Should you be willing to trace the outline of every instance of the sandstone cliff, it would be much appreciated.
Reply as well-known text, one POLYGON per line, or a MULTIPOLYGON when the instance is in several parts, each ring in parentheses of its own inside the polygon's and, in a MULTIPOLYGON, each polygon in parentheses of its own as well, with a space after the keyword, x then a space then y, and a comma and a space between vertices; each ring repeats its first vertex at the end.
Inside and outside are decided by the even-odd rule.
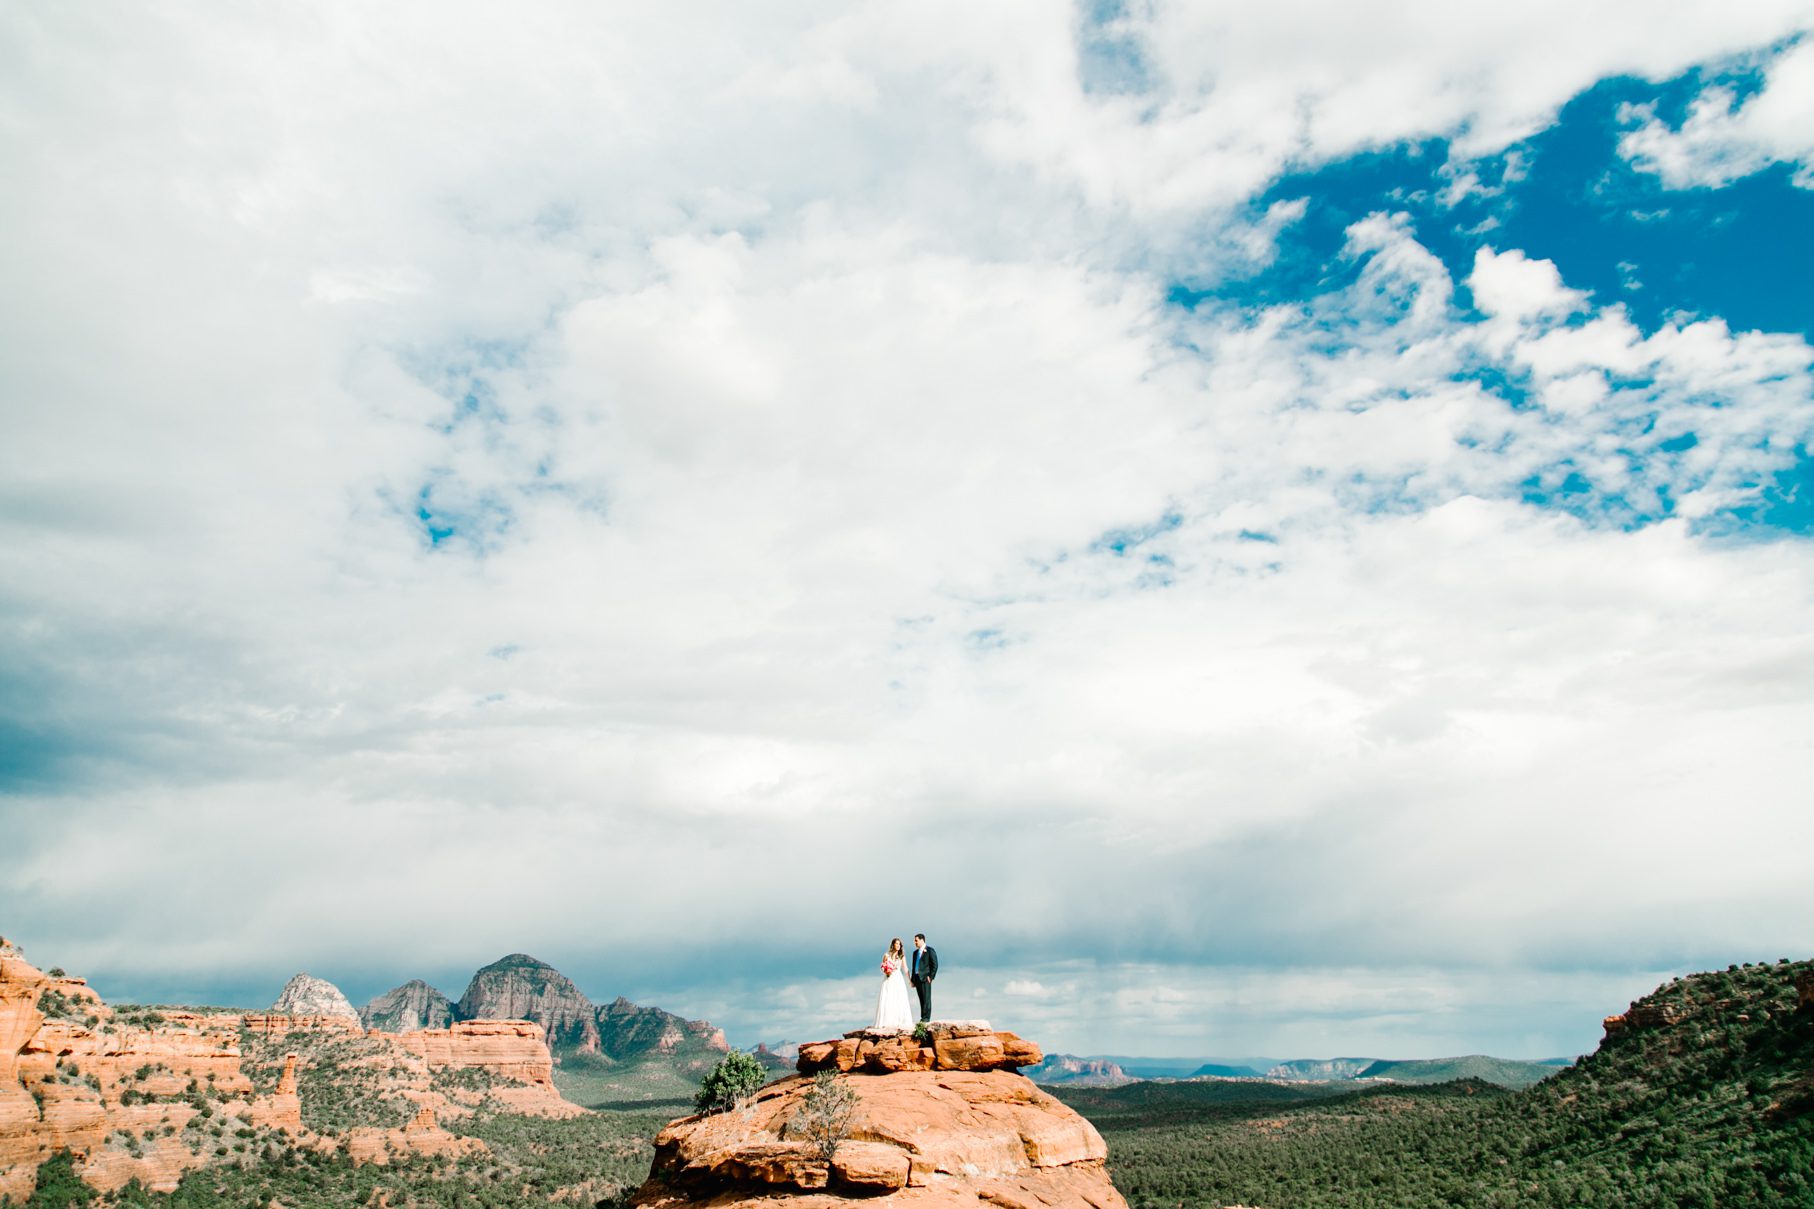
POLYGON ((530 1020, 542 1026, 551 1047, 595 1054, 600 1051, 600 1033, 593 1005, 571 980, 547 964, 525 954, 511 954, 477 971, 458 1003, 457 1014, 460 1019, 530 1020))
POLYGON ((453 1004, 440 991, 420 980, 412 980, 374 999, 358 1012, 363 1027, 396 1033, 422 1029, 445 1029, 454 1022, 453 1004))
POLYGON ((255 1115, 271 1108, 241 1071, 237 1017, 176 1011, 115 1013, 78 979, 48 977, 27 962, 15 947, 0 945, 0 1196, 23 1201, 33 1190, 37 1168, 54 1152, 75 1154, 82 1178, 101 1189, 115 1189, 134 1179, 157 1191, 172 1189, 185 1171, 207 1164, 228 1148, 220 1142, 227 1121, 249 1125, 255 1115))
POLYGON ((305 973, 298 973, 285 986, 270 1010, 275 1014, 348 1018, 357 1022, 359 1015, 345 996, 334 984, 305 973))
POLYGON ((770 1084, 743 1109, 673 1122, 658 1136, 651 1174, 633 1202, 644 1209, 683 1209, 761 1204, 766 1209, 828 1209, 846 1197, 904 1206, 976 1205, 985 1201, 1009 1209, 1125 1209, 1125 1202, 1108 1178, 1104 1141, 1088 1122, 1012 1069, 1039 1061, 1039 1048, 1009 1033, 945 1026, 925 1045, 907 1036, 861 1033, 801 1047, 801 1074, 770 1084), (807 1070, 839 1071, 859 1102, 849 1135, 828 1161, 798 1134, 803 1101, 814 1082, 807 1070))
POLYGON ((446 1029, 413 1031, 395 1035, 393 1043, 421 1058, 430 1071, 461 1070, 481 1072, 494 1080, 485 1093, 490 1100, 520 1114, 556 1117, 580 1116, 585 1110, 563 1099, 553 1084, 551 1054, 540 1026, 527 1021, 505 1020, 458 1021, 446 1029))

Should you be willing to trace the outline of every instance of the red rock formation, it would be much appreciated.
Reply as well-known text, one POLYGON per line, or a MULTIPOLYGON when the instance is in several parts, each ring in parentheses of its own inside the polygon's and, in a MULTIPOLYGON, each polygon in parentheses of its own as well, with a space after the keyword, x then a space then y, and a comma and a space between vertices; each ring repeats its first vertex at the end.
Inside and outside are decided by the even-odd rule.
POLYGON ((821 1070, 856 1071, 874 1074, 919 1070, 964 1071, 1009 1070, 1038 1064, 1044 1057, 1039 1047, 1008 1032, 998 1032, 983 1025, 934 1024, 923 1043, 909 1034, 857 1030, 838 1040, 801 1045, 796 1068, 805 1075, 821 1070))
POLYGON ((293 1015, 285 1013, 268 1012, 245 1014, 239 1018, 243 1028, 267 1037, 281 1036, 293 1031, 338 1031, 356 1034, 364 1031, 356 1016, 320 1015, 293 1015))
POLYGON ((457 1022, 447 1029, 417 1031, 388 1035, 396 1044, 423 1059, 430 1069, 479 1069, 520 1086, 493 1088, 492 1098, 523 1114, 556 1117, 581 1115, 585 1110, 561 1098, 552 1081, 552 1058, 540 1025, 518 1020, 477 1020, 457 1022))
POLYGON ((400 1129, 355 1128, 344 1135, 347 1152, 355 1163, 387 1164, 393 1159, 412 1154, 459 1156, 489 1152, 485 1143, 477 1139, 459 1137, 441 1128, 432 1109, 424 1107, 410 1123, 400 1129))
POLYGON ((37 1102, 19 1079, 19 1057, 27 1042, 38 1030, 44 1018, 35 1005, 46 979, 12 947, 0 939, 0 1195, 22 1203, 34 1189, 36 1168, 49 1151, 39 1130, 40 1116, 37 1102))
POLYGON ((57 1150, 74 1154, 81 1177, 102 1190, 114 1190, 134 1179, 157 1192, 173 1190, 185 1172, 216 1160, 215 1150, 183 1132, 199 1112, 186 1098, 205 1095, 220 1119, 255 1128, 282 1130, 302 1145, 331 1149, 342 1140, 313 1134, 303 1126, 295 1053, 288 1056, 274 1093, 258 1098, 241 1066, 241 1027, 268 1040, 304 1030, 367 1038, 382 1046, 377 1066, 388 1071, 404 1068, 392 1090, 418 1104, 417 1118, 404 1128, 353 1130, 346 1141, 362 1161, 382 1161, 401 1153, 462 1154, 485 1150, 483 1142, 457 1138, 439 1126, 437 1112, 464 1113, 486 1096, 508 1110, 552 1116, 579 1115, 584 1110, 561 1099, 552 1084, 550 1055, 539 1026, 519 1021, 476 1021, 417 1036, 413 1046, 394 1034, 365 1034, 351 1016, 199 1014, 176 1009, 116 1016, 81 979, 49 978, 0 940, 0 1197, 22 1202, 31 1195, 38 1166, 57 1150), (487 1092, 456 1092, 469 1103, 455 1103, 431 1086, 435 1068, 485 1069, 498 1080, 487 1092))
MULTIPOLYGON (((860 1106, 850 1134, 827 1163, 808 1143, 788 1133, 814 1080, 803 1075, 782 1080, 761 1091, 745 1110, 674 1121, 658 1135, 651 1175, 633 1202, 646 1209, 726 1208, 760 1202, 765 1209, 822 1209, 841 1197, 863 1197, 903 1206, 974 1205, 981 1201, 1025 1209, 1126 1209, 1106 1172, 1106 1146, 1091 1124, 1028 1080, 1007 1070, 913 1070, 847 1076, 860 1106)), ((954 1056, 994 1062, 993 1046, 953 1047, 954 1056)), ((847 1052, 846 1041, 877 1043, 884 1038, 849 1038, 827 1043, 822 1060, 847 1052)), ((901 1054, 908 1047, 894 1044, 869 1050, 863 1061, 877 1053, 901 1054)))
POLYGON ((254 1100, 249 1107, 250 1122, 254 1128, 270 1128, 284 1131, 295 1137, 301 1137, 305 1132, 301 1117, 301 1105, 297 1081, 297 1055, 293 1053, 285 1055, 285 1063, 277 1084, 272 1095, 254 1100))

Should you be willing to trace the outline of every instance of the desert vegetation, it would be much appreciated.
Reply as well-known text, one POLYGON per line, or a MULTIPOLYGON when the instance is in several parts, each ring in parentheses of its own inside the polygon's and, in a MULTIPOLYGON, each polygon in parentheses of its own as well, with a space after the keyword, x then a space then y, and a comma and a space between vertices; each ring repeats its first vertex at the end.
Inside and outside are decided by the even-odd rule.
POLYGON ((1287 1205, 1311 1209, 1538 1206, 1578 1209, 1814 1203, 1814 1010, 1797 1010, 1796 980, 1814 971, 1814 962, 1745 965, 1679 980, 1648 996, 1595 1054, 1525 1091, 1509 1092, 1477 1080, 1340 1093, 1239 1083, 1140 1084, 1113 1090, 1058 1090, 1056 1094, 1093 1120, 1109 1143, 1113 1177, 1134 1208, 1180 1205, 1287 1205))

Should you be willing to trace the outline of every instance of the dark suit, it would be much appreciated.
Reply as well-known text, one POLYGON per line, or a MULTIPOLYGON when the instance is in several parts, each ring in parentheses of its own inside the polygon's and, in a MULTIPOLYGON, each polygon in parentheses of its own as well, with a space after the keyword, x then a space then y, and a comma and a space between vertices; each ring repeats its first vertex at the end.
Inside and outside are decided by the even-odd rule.
POLYGON ((931 1003, 932 983, 938 973, 938 961, 936 952, 929 944, 923 949, 915 949, 909 956, 910 981, 917 992, 920 1008, 920 1019, 923 1024, 931 1020, 931 1003))

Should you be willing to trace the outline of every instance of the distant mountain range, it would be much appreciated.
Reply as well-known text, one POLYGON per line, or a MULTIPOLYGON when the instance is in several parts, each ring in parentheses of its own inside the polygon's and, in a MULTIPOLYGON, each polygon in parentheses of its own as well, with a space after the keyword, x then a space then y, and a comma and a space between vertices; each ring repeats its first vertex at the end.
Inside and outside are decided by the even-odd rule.
POLYGON ((1084 1057, 1056 1053, 1023 1072, 1043 1085, 1081 1087, 1115 1087, 1135 1082, 1239 1079, 1286 1083, 1390 1082, 1412 1084, 1434 1084, 1470 1077, 1511 1089, 1525 1089, 1571 1064, 1567 1059, 1532 1061, 1502 1059, 1482 1055, 1407 1061, 1354 1057, 1276 1061, 1269 1059, 1152 1059, 1116 1056, 1084 1057))
MULTIPOLYGON (((333 984, 302 974, 291 980, 275 1009, 293 1014, 355 1015, 365 1028, 395 1033, 447 1027, 454 1022, 482 1019, 528 1020, 540 1025, 546 1034, 559 1090, 577 1103, 666 1100, 690 1096, 701 1076, 729 1050, 723 1032, 708 1021, 687 1019, 658 1007, 638 1005, 621 996, 604 1006, 594 1005, 572 980, 550 965, 525 953, 512 953, 477 970, 457 1001, 420 979, 411 979, 355 1010, 333 984)), ((769 1069, 785 1069, 792 1065, 772 1055, 757 1055, 769 1069)))

